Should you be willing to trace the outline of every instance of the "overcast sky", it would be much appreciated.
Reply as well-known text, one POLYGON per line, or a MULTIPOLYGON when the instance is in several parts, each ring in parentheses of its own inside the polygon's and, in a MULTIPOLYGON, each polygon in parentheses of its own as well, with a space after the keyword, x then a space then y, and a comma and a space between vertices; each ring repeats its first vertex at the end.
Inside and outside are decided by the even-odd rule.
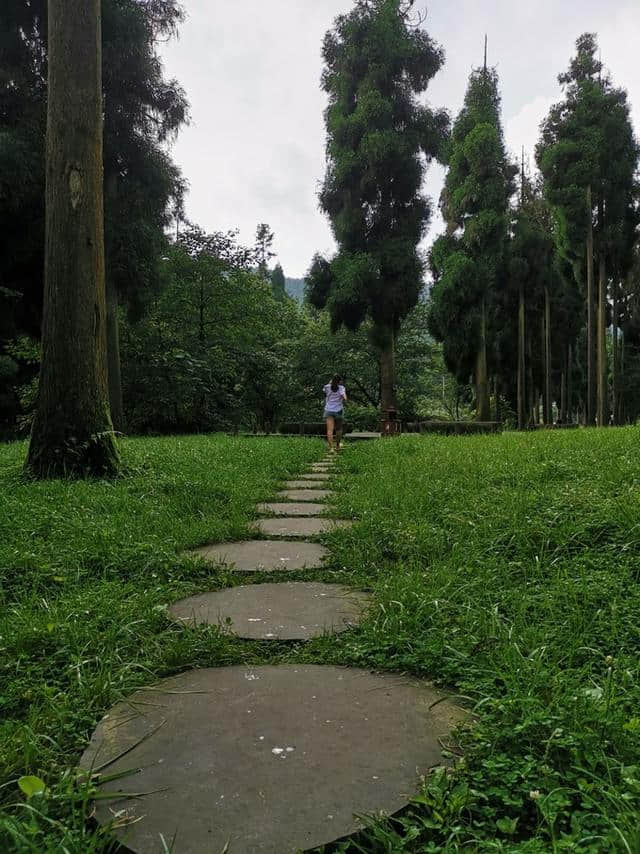
MULTIPOLYGON (((315 251, 331 251, 333 244, 329 226, 318 208, 317 191, 324 172, 324 94, 320 89, 322 39, 335 16, 352 8, 353 0, 182 0, 188 16, 177 39, 161 47, 167 74, 180 80, 191 102, 192 122, 175 143, 173 153, 190 185, 187 207, 187 217, 209 231, 239 228, 242 242, 252 245, 258 222, 269 222, 276 236, 274 247, 288 277, 303 277, 315 251)), ((556 76, 567 67, 577 37, 584 31, 598 32, 603 62, 617 83, 628 88, 636 129, 640 129, 640 3, 636 0, 468 0, 430 0, 425 28, 446 50, 446 63, 429 88, 428 99, 435 107, 445 106, 454 117, 462 103, 470 70, 481 63, 485 31, 489 38, 489 62, 498 67, 503 101, 503 116, 507 145, 515 155, 524 145, 532 158, 540 121, 560 95, 556 76)), ((432 166, 426 187, 436 201, 442 184, 443 170, 432 166)), ((442 227, 439 218, 434 218, 428 239, 432 241, 442 227)))

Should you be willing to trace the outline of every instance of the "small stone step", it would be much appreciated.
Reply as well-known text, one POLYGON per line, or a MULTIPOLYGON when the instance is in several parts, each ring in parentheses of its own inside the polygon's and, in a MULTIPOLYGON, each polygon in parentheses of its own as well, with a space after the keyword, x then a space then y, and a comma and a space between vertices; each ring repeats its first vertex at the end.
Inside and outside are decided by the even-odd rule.
POLYGON ((244 542, 211 545, 198 549, 194 552, 216 565, 227 565, 236 571, 248 572, 291 571, 320 568, 328 553, 326 549, 318 544, 282 541, 253 540, 244 542))
POLYGON ((281 503, 273 502, 258 505, 258 512, 262 514, 281 516, 299 516, 303 517, 320 516, 327 512, 327 507, 323 504, 307 502, 293 503, 295 502, 285 502, 281 503))
POLYGON ((314 490, 322 490, 327 485, 322 481, 296 480, 292 480, 284 482, 284 488, 288 490, 305 490, 311 492, 314 490))
POLYGON ((334 495, 333 491, 320 489, 286 489, 276 494, 276 499, 292 501, 298 502, 317 501, 325 500, 334 495))
POLYGON ((258 520, 255 524, 255 528, 265 536, 276 537, 287 537, 302 538, 315 536, 350 527, 355 523, 350 520, 343 520, 320 518, 299 518, 290 517, 286 518, 274 518, 258 520))
POLYGON ((329 481, 333 476, 327 472, 328 473, 317 472, 319 473, 313 473, 300 475, 301 480, 310 482, 311 483, 316 482, 320 483, 329 481))
POLYGON ((342 586, 317 583, 285 583, 242 586, 196 595, 175 603, 169 609, 170 618, 182 624, 191 625, 205 624, 217 626, 241 638, 264 640, 305 640, 331 633, 338 633, 346 630, 358 622, 371 597, 367 594, 342 586))

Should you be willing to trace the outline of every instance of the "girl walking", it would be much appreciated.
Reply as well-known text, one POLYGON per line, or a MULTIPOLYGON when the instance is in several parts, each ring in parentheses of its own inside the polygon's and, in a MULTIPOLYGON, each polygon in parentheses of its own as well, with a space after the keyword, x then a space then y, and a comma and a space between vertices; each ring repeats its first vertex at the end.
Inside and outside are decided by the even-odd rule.
POLYGON ((327 428, 327 440, 330 452, 336 450, 340 447, 343 433, 344 405, 347 401, 347 397, 346 390, 339 375, 335 375, 330 383, 324 386, 325 400, 324 416, 327 428))

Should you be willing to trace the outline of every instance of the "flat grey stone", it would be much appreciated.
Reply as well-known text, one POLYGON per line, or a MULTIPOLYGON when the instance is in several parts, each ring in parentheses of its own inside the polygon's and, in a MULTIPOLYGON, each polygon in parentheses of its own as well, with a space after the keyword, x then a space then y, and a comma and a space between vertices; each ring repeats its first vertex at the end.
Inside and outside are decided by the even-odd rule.
POLYGON ((314 482, 325 482, 331 480, 332 474, 319 472, 317 473, 304 474, 300 476, 300 479, 304 481, 314 482))
POLYGON ((336 530, 353 526, 353 522, 349 520, 343 520, 320 518, 299 518, 290 517, 286 518, 273 518, 259 520, 253 524, 261 533, 267 536, 286 537, 309 537, 332 532, 336 530))
POLYGON ((327 484, 321 481, 303 480, 291 480, 284 483, 284 488, 288 490, 305 490, 314 494, 312 490, 321 490, 326 487, 327 484))
POLYGON ((339 633, 356 624, 371 598, 368 594, 342 586, 317 583, 283 583, 242 586, 198 595, 177 602, 169 608, 169 616, 177 622, 194 625, 205 624, 218 626, 241 638, 267 640, 309 639, 329 633, 339 633))
POLYGON ((196 553, 217 565, 225 564, 237 571, 251 572, 266 571, 289 571, 320 568, 327 555, 327 550, 318 544, 280 541, 255 540, 244 542, 211 545, 198 549, 196 553))
POLYGON ((277 493, 276 496, 278 499, 298 502, 315 501, 321 501, 330 497, 334 494, 331 490, 314 489, 316 490, 302 489, 287 489, 277 493))
POLYGON ((328 463, 316 463, 311 466, 312 473, 325 473, 329 471, 333 466, 328 463))
POLYGON ((326 505, 317 503, 303 502, 299 503, 291 502, 269 502, 258 505, 258 509, 259 513, 280 516, 320 516, 328 511, 326 505))
POLYGON ((94 802, 98 821, 107 825, 115 819, 113 833, 135 854, 155 854, 170 849, 177 854, 219 854, 289 854, 327 844, 360 829, 355 815, 394 813, 405 806, 419 786, 419 775, 445 762, 438 739, 447 739, 453 725, 464 718, 463 713, 428 685, 395 675, 376 675, 363 670, 307 665, 241 667, 196 670, 166 679, 154 687, 139 691, 110 711, 99 724, 80 762, 83 769, 124 776, 104 783, 100 790, 115 797, 94 802))

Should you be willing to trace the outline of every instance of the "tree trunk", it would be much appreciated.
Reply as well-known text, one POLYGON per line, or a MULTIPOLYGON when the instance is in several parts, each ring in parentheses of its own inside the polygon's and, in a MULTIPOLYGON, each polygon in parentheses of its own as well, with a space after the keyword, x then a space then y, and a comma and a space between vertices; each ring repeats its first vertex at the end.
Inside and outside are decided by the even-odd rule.
POLYGON ((519 292, 518 344, 517 390, 518 416, 518 429, 523 430, 526 426, 526 382, 525 378, 526 364, 525 350, 526 346, 525 310, 524 289, 521 284, 519 292))
POLYGON ((390 332, 384 345, 381 349, 380 356, 381 394, 381 408, 383 413, 383 417, 386 418, 388 412, 396 412, 397 408, 395 366, 395 346, 394 333, 390 332))
POLYGON ((567 391, 568 369, 568 349, 565 349, 562 366, 560 386, 560 400, 559 423, 564 424, 568 423, 568 398, 567 391))
POLYGON ((545 388, 544 392, 545 398, 544 402, 545 412, 545 423, 550 426, 553 422, 552 400, 551 387, 552 372, 551 343, 551 305, 550 292, 547 286, 544 293, 545 299, 545 319, 544 323, 545 331, 544 343, 545 363, 545 388))
POLYGON ((567 369, 567 407, 568 423, 573 423, 573 375, 572 377, 573 369, 573 349, 570 343, 568 348, 567 369))
POLYGON ((619 304, 617 283, 613 284, 613 340, 612 344, 613 354, 613 390, 612 401, 613 423, 618 426, 621 422, 620 413, 620 373, 619 350, 619 304))
POLYGON ((593 206, 591 185, 588 185, 587 192, 588 224, 587 229, 587 351, 587 388, 586 411, 586 426, 593 426, 595 418, 595 402, 596 394, 595 371, 594 320, 594 247, 593 224, 593 206))
POLYGON ((476 359, 475 381, 476 391, 476 420, 483 422, 491 419, 488 374, 486 338, 486 311, 484 299, 482 303, 481 326, 481 336, 480 345, 476 359))
POLYGON ((48 105, 46 163, 46 232, 42 359, 38 400, 26 468, 36 477, 107 475, 117 472, 119 461, 109 410, 107 380, 103 190, 101 43, 100 0, 49 0, 48 105))
POLYGON ((498 424, 501 420, 500 392, 500 386, 498 376, 494 376, 494 387, 495 409, 495 419, 498 424))
POLYGON ((119 306, 117 290, 112 281, 108 277, 106 281, 107 339, 108 385, 111 416, 114 429, 118 432, 124 432, 124 420, 119 339, 119 306))
POLYGON ((607 289, 606 258, 606 251, 604 229, 604 204, 602 199, 599 204, 599 224, 600 228, 599 253, 598 309, 597 318, 597 409, 598 425, 603 427, 608 425, 608 372, 606 342, 606 311, 607 289))

